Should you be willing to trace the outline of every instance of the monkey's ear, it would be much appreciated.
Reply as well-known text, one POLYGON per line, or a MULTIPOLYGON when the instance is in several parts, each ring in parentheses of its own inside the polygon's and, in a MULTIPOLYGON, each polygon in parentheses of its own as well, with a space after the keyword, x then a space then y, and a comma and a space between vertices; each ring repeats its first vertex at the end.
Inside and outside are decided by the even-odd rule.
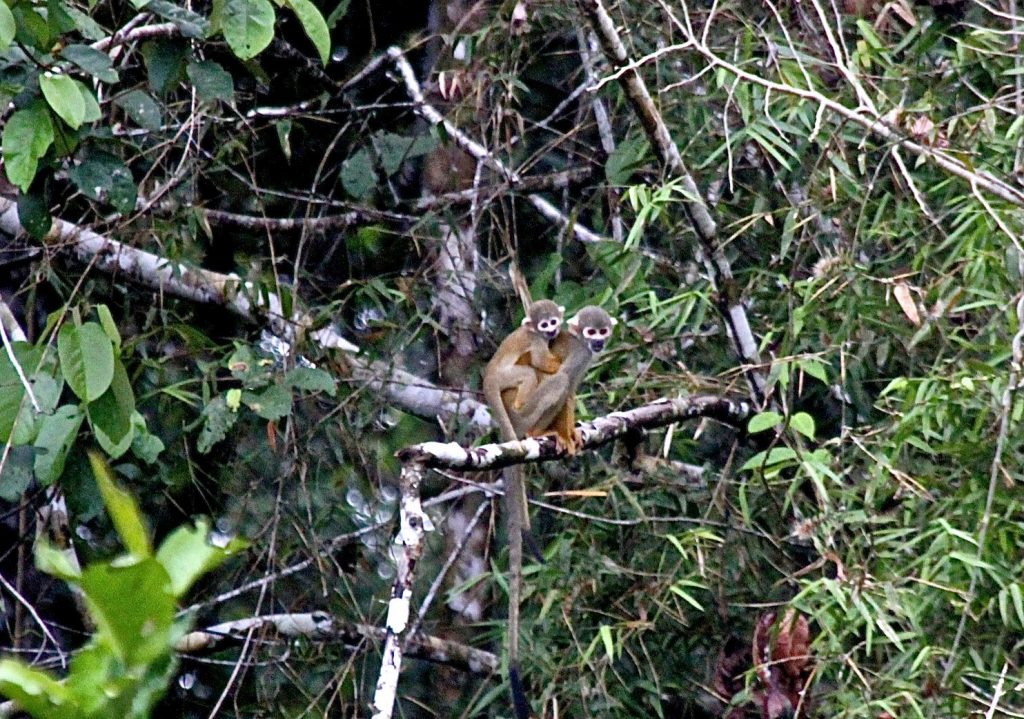
POLYGON ((609 316, 609 319, 611 327, 615 327, 618 323, 618 320, 614 317, 609 316))
POLYGON ((564 317, 566 307, 562 306, 558 306, 558 308, 560 316, 564 317))
POLYGON ((575 315, 568 320, 567 321, 567 325, 571 328, 573 332, 577 332, 579 328, 579 324, 580 320, 578 315, 575 315))
POLYGON ((523 318, 521 322, 521 326, 525 327, 530 326, 532 326, 532 321, 529 316, 523 318))

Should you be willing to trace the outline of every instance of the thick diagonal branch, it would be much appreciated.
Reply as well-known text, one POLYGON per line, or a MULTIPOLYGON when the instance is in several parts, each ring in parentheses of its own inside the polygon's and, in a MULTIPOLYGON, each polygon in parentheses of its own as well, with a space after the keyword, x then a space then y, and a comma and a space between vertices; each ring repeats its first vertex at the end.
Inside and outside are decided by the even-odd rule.
POLYGON ((684 163, 680 153, 638 70, 631 63, 626 49, 612 20, 600 0, 578 0, 610 63, 618 70, 618 80, 667 174, 679 180, 686 196, 684 204, 687 217, 702 247, 704 263, 717 296, 717 303, 727 323, 738 355, 745 366, 745 374, 753 399, 759 406, 764 404, 766 397, 766 375, 762 372, 759 351, 727 257, 718 242, 717 227, 698 186, 684 163))

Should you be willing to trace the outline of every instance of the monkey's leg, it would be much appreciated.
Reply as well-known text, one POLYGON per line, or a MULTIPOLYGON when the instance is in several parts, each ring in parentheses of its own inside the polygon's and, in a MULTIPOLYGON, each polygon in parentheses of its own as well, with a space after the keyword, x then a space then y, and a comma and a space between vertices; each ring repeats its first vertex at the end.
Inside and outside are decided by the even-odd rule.
POLYGON ((554 418, 565 403, 570 389, 569 385, 570 381, 565 375, 560 372, 543 379, 524 403, 520 410, 510 409, 508 415, 518 436, 525 436, 530 432, 543 431, 547 429, 554 418))
MULTIPOLYGON (((530 366, 517 364, 503 368, 499 390, 502 396, 502 400, 507 412, 521 405, 535 390, 538 384, 537 372, 530 366)), ((516 431, 517 438, 521 438, 525 435, 516 431)), ((507 437, 502 439, 507 442, 507 437)))

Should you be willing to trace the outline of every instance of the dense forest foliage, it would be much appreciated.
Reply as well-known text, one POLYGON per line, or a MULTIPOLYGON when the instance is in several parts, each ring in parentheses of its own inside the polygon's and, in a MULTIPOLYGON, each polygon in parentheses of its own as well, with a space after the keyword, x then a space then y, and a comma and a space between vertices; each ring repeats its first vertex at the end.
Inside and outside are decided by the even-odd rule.
POLYGON ((520 463, 528 475, 532 532, 544 561, 526 556, 520 644, 524 690, 535 717, 1024 717, 1024 513, 1021 505, 1024 324, 1024 13, 1016 0, 427 1, 315 0, 0 0, 0 442, 0 716, 95 717, 513 717, 507 675, 508 558, 501 468, 520 463), (481 369, 525 311, 522 277, 530 295, 576 310, 597 304, 619 320, 608 348, 596 356, 574 398, 584 449, 571 456, 551 437, 500 446, 481 389, 481 369))

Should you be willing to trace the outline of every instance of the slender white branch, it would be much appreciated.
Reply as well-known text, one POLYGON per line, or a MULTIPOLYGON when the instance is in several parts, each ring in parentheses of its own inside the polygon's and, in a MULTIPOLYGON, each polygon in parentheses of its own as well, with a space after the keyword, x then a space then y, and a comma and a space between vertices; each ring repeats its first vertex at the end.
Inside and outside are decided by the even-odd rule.
MULTIPOLYGON (((513 187, 518 186, 523 179, 516 170, 512 169, 480 143, 472 139, 433 106, 427 103, 414 71, 401 48, 392 47, 387 50, 387 55, 398 70, 408 94, 413 101, 416 112, 430 123, 443 126, 446 133, 460 148, 498 174, 513 187)), ((572 232, 579 241, 592 243, 608 239, 578 223, 539 195, 528 194, 524 197, 543 216, 557 225, 572 232)))
POLYGON ((388 607, 382 662, 372 704, 374 719, 390 719, 393 713, 404 650, 404 634, 408 628, 411 609, 412 589, 417 563, 422 554, 424 535, 432 526, 428 517, 424 512, 420 501, 419 490, 423 475, 423 468, 415 463, 406 463, 403 467, 400 479, 401 501, 400 508, 400 530, 395 542, 399 545, 398 556, 398 568, 388 607))

